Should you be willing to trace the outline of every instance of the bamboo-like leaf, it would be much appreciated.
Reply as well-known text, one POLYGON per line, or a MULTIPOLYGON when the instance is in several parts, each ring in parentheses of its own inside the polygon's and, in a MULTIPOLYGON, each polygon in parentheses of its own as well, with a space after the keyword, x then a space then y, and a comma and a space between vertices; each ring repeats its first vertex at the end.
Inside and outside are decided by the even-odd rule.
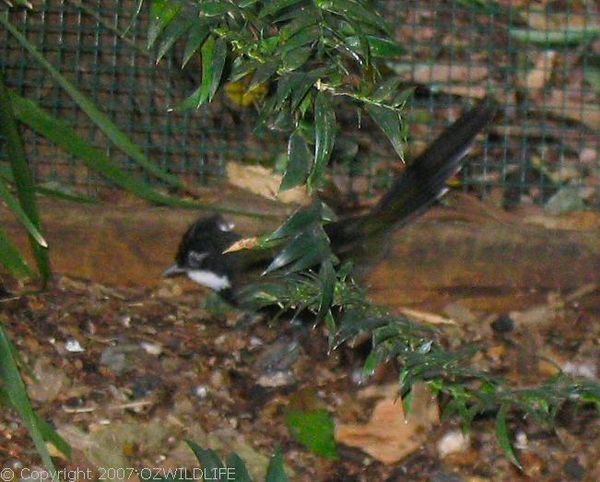
POLYGON ((42 247, 47 248, 48 244, 40 232, 23 209, 16 198, 12 194, 2 178, 0 178, 0 196, 4 201, 9 209, 14 213, 17 218, 37 243, 42 247))
POLYGON ((226 467, 233 469, 233 474, 235 474, 235 482, 252 482, 252 479, 248 471, 244 462, 239 455, 235 453, 231 453, 226 460, 226 467))
POLYGON ((319 274, 319 278, 321 290, 321 300, 317 320, 322 320, 329 311, 333 302, 336 282, 336 273, 332 262, 328 259, 323 262, 319 274))
MULTIPOLYGON (((385 38, 372 35, 366 35, 365 38, 368 44, 370 52, 374 57, 385 58, 387 59, 395 57, 399 57, 405 54, 405 50, 397 43, 391 40, 385 38)), ((345 42, 351 49, 363 48, 360 37, 358 35, 354 36, 346 37, 345 42)))
POLYGON ((41 135, 73 155, 79 158, 91 169, 103 175, 116 184, 143 198, 155 203, 174 206, 190 207, 199 205, 194 203, 163 195, 145 183, 133 177, 125 172, 99 149, 93 146, 83 139, 71 128, 65 122, 55 118, 31 101, 21 97, 12 92, 10 97, 14 107, 16 117, 41 135))
POLYGON ((176 41, 183 37, 192 27, 198 20, 192 16, 181 14, 167 26, 161 36, 161 40, 156 57, 156 63, 158 64, 164 55, 169 51, 176 41))
POLYGON ((329 96, 320 90, 316 97, 314 108, 315 112, 314 116, 315 126, 315 152, 314 163, 308 181, 309 189, 314 190, 318 189, 322 185, 325 168, 331 156, 335 140, 335 133, 336 125, 335 114, 330 103, 329 96))
POLYGON ((285 473, 283 456, 281 450, 278 448, 275 453, 271 458, 267 471, 265 482, 288 482, 288 478, 285 473))
POLYGON ((289 7, 293 5, 301 2, 303 0, 274 0, 270 2, 260 11, 259 15, 260 19, 270 15, 275 15, 282 10, 289 7))
POLYGON ((12 275, 16 278, 23 278, 32 277, 35 275, 33 271, 21 254, 19 250, 10 240, 2 228, 0 226, 0 263, 7 268, 11 275, 12 275))
POLYGON ((316 2, 319 7, 343 17, 352 19, 358 21, 375 28, 390 35, 390 29, 383 18, 354 0, 327 0, 316 2))
POLYGON ((253 89, 269 80, 273 76, 277 70, 278 66, 278 62, 271 62, 260 65, 257 69, 254 74, 251 82, 247 90, 252 91, 253 89))
POLYGON ((210 27, 211 23, 202 19, 193 19, 195 20, 190 31, 183 56, 182 67, 185 67, 190 60, 206 39, 210 32, 210 27))
POLYGON ((328 239, 323 230, 319 225, 312 228, 312 229, 300 232, 273 260, 264 272, 266 274, 277 270, 286 267, 287 274, 304 270, 317 265, 324 260, 331 256, 331 250, 328 239))
POLYGON ((18 367, 13 356, 13 348, 4 330, 2 323, 0 321, 0 379, 11 404, 20 415, 28 430, 36 448, 45 466, 50 473, 55 473, 56 469, 46 446, 43 435, 38 424, 38 419, 35 414, 27 393, 25 386, 21 378, 18 367))
POLYGON ((371 117, 389 139, 394 149, 401 159, 403 159, 403 142, 401 124, 401 120, 399 112, 390 108, 373 104, 365 104, 365 108, 371 117))
POLYGON ((149 50, 153 46, 160 34, 177 16, 181 9, 181 5, 170 0, 151 0, 150 17, 150 22, 148 32, 147 46, 149 50))
POLYGON ((223 464, 216 453, 216 452, 210 449, 205 449, 200 446, 196 443, 190 440, 186 440, 187 445, 189 446, 198 460, 201 464, 206 474, 216 474, 218 469, 222 468, 223 464))
MULTIPOLYGON (((89 203, 93 204, 97 202, 95 198, 77 193, 73 191, 69 188, 52 181, 50 181, 40 185, 36 185, 35 189, 38 194, 49 196, 80 203, 89 203)), ((0 163, 0 178, 9 183, 14 183, 14 177, 10 168, 0 163)))
MULTIPOLYGON (((227 41, 221 37, 216 40, 211 68, 209 92, 208 98, 211 102, 220 84, 227 55, 227 41)), ((203 71, 203 82, 204 80, 204 69, 203 71)), ((203 70, 204 68, 204 62, 203 64, 203 70)))
POLYGON ((200 2, 200 10, 202 14, 208 17, 219 16, 229 12, 236 9, 236 5, 233 3, 225 1, 213 0, 215 1, 205 1, 200 2))
POLYGON ((45 59, 45 58, 4 16, 0 15, 0 22, 32 56, 35 60, 47 70, 50 75, 88 116, 97 127, 121 150, 131 157, 137 164, 148 172, 170 185, 182 189, 183 185, 177 177, 167 173, 147 158, 139 147, 134 143, 102 112, 83 94, 45 59))
POLYGON ((281 185, 280 190, 284 191, 301 184, 306 180, 312 161, 312 155, 305 140, 299 132, 295 131, 291 136, 288 143, 288 161, 281 185))
MULTIPOLYGON (((41 223, 37 207, 33 177, 28 164, 21 138, 19 134, 13 110, 13 103, 4 82, 2 75, 0 73, 0 129, 6 141, 6 148, 16 188, 17 196, 20 206, 25 213, 30 222, 34 225, 38 232, 41 232, 41 223)), ((47 248, 39 244, 37 240, 30 236, 30 243, 44 287, 51 277, 51 269, 47 248)), ((4 18, 0 14, 0 19, 4 18)))
POLYGON ((295 236, 301 232, 306 230, 312 225, 320 222, 321 219, 329 221, 333 219, 333 213, 330 212, 329 208, 320 201, 316 201, 307 208, 299 209, 291 216, 278 228, 265 239, 269 242, 283 238, 295 236))
POLYGON ((496 432, 498 441, 508 459, 517 467, 521 470, 523 470, 523 468, 515 454, 512 446, 506 420, 507 408, 503 405, 499 410, 496 416, 496 432))

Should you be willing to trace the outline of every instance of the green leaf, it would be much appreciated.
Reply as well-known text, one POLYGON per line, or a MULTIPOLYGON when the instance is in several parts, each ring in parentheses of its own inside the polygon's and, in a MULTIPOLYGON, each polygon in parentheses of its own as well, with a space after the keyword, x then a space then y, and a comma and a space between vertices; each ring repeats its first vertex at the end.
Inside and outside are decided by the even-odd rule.
POLYGON ((278 62, 268 62, 270 63, 261 64, 256 70, 247 91, 251 91, 258 86, 264 83, 276 73, 278 66, 278 62))
POLYGON ((4 180, 0 178, 0 198, 2 198, 8 207, 22 224, 37 243, 42 247, 47 248, 48 244, 36 226, 30 219, 26 212, 22 208, 17 199, 13 196, 4 180))
POLYGON ((337 453, 334 432, 335 426, 332 418, 326 409, 319 409, 308 411, 292 410, 287 414, 286 421, 293 437, 300 443, 305 446, 312 452, 320 456, 331 459, 337 459, 337 453))
POLYGON ((158 204, 186 207, 192 207, 198 204, 163 195, 145 183, 133 177, 125 172, 102 151, 96 148, 77 135, 75 131, 63 121, 52 116, 31 101, 11 92, 10 97, 15 110, 16 117, 35 131, 62 148, 67 152, 79 158, 91 169, 103 175, 116 184, 142 198, 158 204))
POLYGON ((336 273, 332 262, 328 259, 323 262, 319 274, 319 278, 321 290, 321 298, 319 310, 317 317, 317 320, 321 320, 326 316, 330 309, 333 302, 336 282, 336 273))
POLYGON ((15 245, 10 240, 2 228, 0 226, 0 264, 6 267, 13 276, 20 279, 34 276, 34 273, 15 245))
POLYGON ((235 478, 235 482, 252 482, 252 479, 248 471, 244 462, 241 458, 237 453, 231 453, 226 460, 226 466, 232 469, 232 473, 234 474, 235 478))
POLYGON ((395 94, 401 81, 400 77, 392 77, 380 83, 376 88, 371 97, 373 101, 382 102, 395 94))
POLYGON ((161 32, 173 21, 181 9, 181 5, 171 0, 152 0, 150 11, 150 21, 148 31, 147 48, 149 49, 153 46, 161 32))
POLYGON ((232 3, 225 1, 202 1, 199 6, 202 14, 208 17, 219 16, 229 12, 236 9, 236 5, 232 3))
POLYGON ((292 237, 308 229, 311 225, 320 224, 321 220, 329 222, 335 219, 335 215, 325 204, 320 201, 316 201, 306 208, 299 209, 291 216, 278 228, 271 234, 265 238, 269 242, 286 237, 292 237))
POLYGON ((259 13, 259 18, 263 18, 270 15, 275 15, 280 11, 293 5, 301 2, 303 0, 273 0, 266 5, 259 13))
POLYGON ((184 188, 181 182, 176 176, 167 173, 147 158, 139 147, 134 143, 111 121, 107 115, 100 111, 97 107, 57 70, 53 67, 37 49, 0 14, 0 22, 34 58, 38 62, 47 70, 50 75, 88 116, 93 123, 121 150, 132 158, 137 164, 148 172, 169 185, 180 189, 184 188))
POLYGON ((496 416, 496 432, 498 441, 506 456, 515 466, 521 470, 523 470, 523 468, 516 456, 513 449, 511 442, 506 420, 507 409, 506 406, 501 406, 496 416))
POLYGON ((366 8, 358 2, 353 0, 317 0, 317 5, 321 8, 346 18, 355 20, 371 26, 390 35, 390 29, 383 18, 371 10, 366 8))
POLYGON ((263 274, 266 274, 290 265, 286 271, 288 273, 302 270, 315 265, 329 256, 331 252, 326 235, 319 226, 299 233, 273 260, 263 274))
MULTIPOLYGON (((365 37, 368 44, 370 53, 375 57, 388 59, 390 58, 403 56, 406 52, 399 44, 389 39, 371 35, 366 35, 365 37)), ((345 41, 348 46, 353 49, 361 48, 364 56, 364 48, 362 44, 360 36, 359 35, 346 37, 345 41)))
POLYGON ((301 47, 287 52, 283 54, 283 69, 286 71, 293 71, 299 68, 305 64, 308 60, 312 54, 312 47, 308 46, 309 47, 301 47))
POLYGON ((223 38, 218 38, 215 45, 214 55, 212 61, 209 94, 209 101, 212 100, 220 84, 227 55, 227 41, 223 38))
MULTIPOLYGON (((33 177, 28 164, 20 134, 15 120, 14 103, 4 83, 4 80, 0 72, 0 132, 5 139, 7 156, 9 160, 19 202, 20 207, 28 219, 38 232, 41 232, 41 222, 37 207, 33 177)), ((44 287, 51 277, 51 267, 47 248, 42 245, 30 235, 29 240, 44 287)), ((19 260, 15 259, 15 264, 19 265, 19 260)), ((0 15, 0 21, 4 16, 0 15)))
POLYGON ((301 184, 306 180, 312 161, 312 156, 307 144, 301 134, 296 130, 290 137, 288 144, 288 161, 281 185, 279 190, 284 191, 301 184))
MULTIPOLYGON (((201 447, 196 443, 190 440, 186 440, 187 445, 190 447, 202 467, 203 471, 206 475, 210 474, 212 477, 218 473, 218 470, 224 466, 216 452, 210 449, 205 449, 201 447)), ((213 478, 209 480, 223 480, 220 478, 213 478)))
POLYGON ((202 19, 195 19, 195 21, 191 28, 185 48, 182 63, 182 68, 186 66, 198 49, 209 35, 211 23, 202 19))
POLYGON ((271 458, 267 471, 265 482, 288 482, 288 479, 285 473, 283 456, 281 450, 277 449, 275 453, 271 458))
POLYGON ((161 41, 157 53, 156 63, 158 64, 164 55, 169 51, 176 41, 183 37, 192 27, 197 20, 194 16, 180 15, 166 27, 161 37, 161 41))
POLYGON ((400 113, 393 109, 386 107, 368 103, 364 106, 370 116, 376 123, 388 138, 392 144, 394 149, 401 159, 404 159, 403 148, 404 143, 402 134, 400 113))
POLYGON ((309 189, 314 191, 322 185, 323 181, 325 168, 331 156, 335 140, 336 119, 328 95, 320 90, 316 96, 314 109, 315 135, 315 157, 312 169, 308 179, 308 183, 309 189))
POLYGON ((39 419, 36 415, 27 394, 26 388, 21 378, 17 364, 13 355, 14 349, 4 330, 3 324, 0 321, 0 379, 11 404, 19 414, 27 428, 37 450, 47 470, 54 473, 56 469, 48 451, 42 431, 38 423, 39 419))

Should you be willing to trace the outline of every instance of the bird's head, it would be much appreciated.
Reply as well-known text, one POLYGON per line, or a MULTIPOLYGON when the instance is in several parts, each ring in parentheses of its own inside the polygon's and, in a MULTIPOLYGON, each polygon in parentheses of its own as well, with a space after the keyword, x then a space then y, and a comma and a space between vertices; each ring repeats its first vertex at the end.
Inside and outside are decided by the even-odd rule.
POLYGON ((230 258, 223 252, 242 237, 232 231, 233 225, 229 223, 220 215, 214 215, 206 218, 201 218, 188 228, 179 245, 174 264, 163 272, 163 277, 171 277, 181 275, 186 275, 195 282, 218 292, 222 292, 230 289, 232 285, 233 268, 230 258))

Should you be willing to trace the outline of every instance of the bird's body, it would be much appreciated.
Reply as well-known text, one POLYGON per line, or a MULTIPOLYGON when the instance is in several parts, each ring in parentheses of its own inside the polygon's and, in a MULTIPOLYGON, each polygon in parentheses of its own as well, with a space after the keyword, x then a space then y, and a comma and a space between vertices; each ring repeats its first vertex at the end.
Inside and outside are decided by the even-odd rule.
MULTIPOLYGON (((341 259, 352 258, 358 264, 383 253, 391 233, 405 225, 422 213, 445 193, 447 180, 459 170, 463 160, 475 137, 493 118, 496 109, 490 101, 484 100, 462 116, 444 132, 396 178, 391 188, 370 211, 363 215, 344 218, 326 225, 325 230, 330 240, 332 251, 341 259)), ((224 253, 230 246, 241 238, 221 216, 216 215, 200 219, 188 228, 179 246, 175 264, 165 271, 166 276, 185 274, 192 280, 217 292, 227 301, 237 304, 240 292, 244 291, 249 283, 256 282, 272 258, 273 253, 268 251, 246 250, 224 253)))

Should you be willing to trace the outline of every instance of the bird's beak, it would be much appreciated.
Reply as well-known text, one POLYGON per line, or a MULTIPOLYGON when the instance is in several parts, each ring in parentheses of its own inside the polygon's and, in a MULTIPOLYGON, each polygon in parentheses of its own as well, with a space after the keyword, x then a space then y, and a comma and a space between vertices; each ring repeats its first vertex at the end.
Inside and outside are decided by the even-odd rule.
POLYGON ((185 274, 187 271, 186 269, 182 268, 176 264, 173 264, 163 272, 161 276, 165 278, 168 277, 172 277, 185 274))

